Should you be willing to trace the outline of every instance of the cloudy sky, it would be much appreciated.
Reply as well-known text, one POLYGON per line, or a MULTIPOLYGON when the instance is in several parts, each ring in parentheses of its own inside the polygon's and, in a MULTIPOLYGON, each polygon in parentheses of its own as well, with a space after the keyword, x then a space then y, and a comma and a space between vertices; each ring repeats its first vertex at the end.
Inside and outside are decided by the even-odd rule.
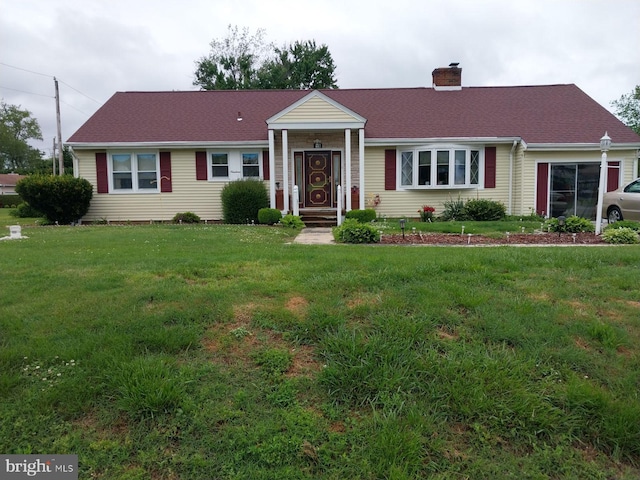
POLYGON ((431 87, 431 70, 459 61, 464 86, 538 85, 575 83, 604 107, 611 109, 610 102, 629 92, 640 82, 640 28, 640 1, 634 0, 197 0, 0 0, 0 95, 4 102, 27 108, 40 123, 45 141, 33 144, 50 154, 52 141, 56 134, 53 75, 60 81, 63 141, 69 137, 116 91, 155 90, 191 90, 196 61, 209 52, 211 40, 225 37, 228 25, 266 30, 266 39, 279 45, 309 38, 328 46, 337 67, 339 88, 431 87))

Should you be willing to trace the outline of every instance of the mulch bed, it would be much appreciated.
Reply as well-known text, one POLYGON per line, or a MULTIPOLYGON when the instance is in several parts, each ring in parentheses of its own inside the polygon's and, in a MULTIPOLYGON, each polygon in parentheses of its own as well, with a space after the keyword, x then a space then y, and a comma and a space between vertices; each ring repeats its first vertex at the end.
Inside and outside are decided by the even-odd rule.
POLYGON ((607 245, 601 237, 591 233, 563 234, 559 236, 555 233, 513 234, 499 238, 494 238, 481 235, 456 234, 410 233, 403 238, 402 234, 382 235, 381 244, 430 245, 546 245, 568 245, 572 244, 581 245, 594 244, 607 245))

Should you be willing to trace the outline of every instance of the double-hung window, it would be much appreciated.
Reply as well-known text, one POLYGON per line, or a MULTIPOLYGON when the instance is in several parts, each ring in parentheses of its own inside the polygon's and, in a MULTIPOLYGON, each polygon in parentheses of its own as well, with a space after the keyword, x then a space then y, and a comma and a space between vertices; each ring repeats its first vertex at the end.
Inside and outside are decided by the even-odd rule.
POLYGON ((399 156, 400 166, 400 183, 403 188, 410 189, 449 189, 476 188, 480 186, 482 181, 481 166, 482 151, 474 147, 459 147, 427 146, 409 149, 401 151, 399 156))
POLYGON ((245 178, 262 179, 262 167, 259 152, 253 151, 227 150, 225 151, 211 151, 208 153, 209 163, 209 180, 214 180, 231 181, 245 178))
POLYGON ((159 191, 158 178, 159 167, 158 162, 158 154, 154 152, 115 152, 111 154, 111 174, 110 178, 112 186, 111 191, 116 192, 138 193, 145 192, 155 192, 159 191))

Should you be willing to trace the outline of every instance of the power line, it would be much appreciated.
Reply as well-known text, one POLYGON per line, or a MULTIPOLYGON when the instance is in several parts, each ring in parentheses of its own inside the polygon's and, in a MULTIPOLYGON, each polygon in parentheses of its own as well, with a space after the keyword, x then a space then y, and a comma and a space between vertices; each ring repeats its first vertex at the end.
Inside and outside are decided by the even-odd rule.
POLYGON ((0 85, 0 89, 10 90, 22 93, 39 96, 49 98, 55 98, 55 97, 48 95, 31 92, 17 89, 0 85))
POLYGON ((73 106, 68 103, 61 100, 60 101, 60 102, 69 107, 87 116, 88 117, 91 115, 73 106))
POLYGON ((63 84, 80 94, 91 100, 100 105, 102 105, 102 103, 87 95, 70 85, 62 80, 58 79, 59 82, 63 84))
POLYGON ((1 62, 0 61, 0 65, 1 65, 18 70, 24 71, 30 73, 37 75, 53 78, 53 76, 51 75, 46 74, 38 72, 11 65, 1 62))

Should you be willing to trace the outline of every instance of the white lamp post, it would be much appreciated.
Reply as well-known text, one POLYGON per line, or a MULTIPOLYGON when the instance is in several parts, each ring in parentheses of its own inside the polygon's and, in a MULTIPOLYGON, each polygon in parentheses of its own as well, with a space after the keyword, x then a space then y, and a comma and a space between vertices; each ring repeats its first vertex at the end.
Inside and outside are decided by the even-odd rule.
POLYGON ((595 233, 598 235, 601 233, 603 200, 604 191, 606 187, 607 169, 607 153, 611 145, 611 139, 606 132, 600 141, 600 148, 602 153, 599 180, 598 199, 596 217, 595 233))

